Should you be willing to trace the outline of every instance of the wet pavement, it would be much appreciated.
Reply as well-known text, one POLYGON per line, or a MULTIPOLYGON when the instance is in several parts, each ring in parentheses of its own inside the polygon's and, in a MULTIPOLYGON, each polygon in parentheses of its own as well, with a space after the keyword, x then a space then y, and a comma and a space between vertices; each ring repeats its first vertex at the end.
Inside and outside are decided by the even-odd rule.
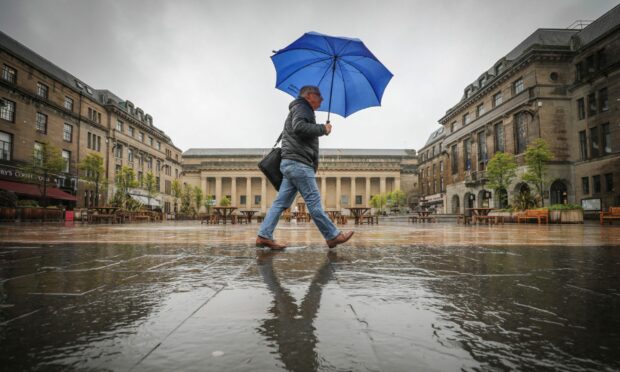
POLYGON ((68 226, 0 225, 0 370, 273 371, 380 371, 536 370, 590 371, 620 370, 620 226, 578 225, 534 225, 466 226, 440 223, 424 225, 390 224, 356 227, 353 241, 330 252, 312 224, 280 224, 276 237, 291 243, 287 251, 274 253, 252 246, 257 226, 206 226, 193 222, 134 225, 68 226))

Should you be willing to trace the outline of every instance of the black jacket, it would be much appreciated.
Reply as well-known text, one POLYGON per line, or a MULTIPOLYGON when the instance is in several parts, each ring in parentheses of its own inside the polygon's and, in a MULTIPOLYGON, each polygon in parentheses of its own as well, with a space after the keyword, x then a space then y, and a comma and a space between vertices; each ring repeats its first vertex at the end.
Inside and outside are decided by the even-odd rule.
POLYGON ((302 98, 298 98, 290 103, 288 116, 285 122, 282 138, 282 159, 287 159, 297 161, 313 167, 316 173, 318 168, 319 160, 319 142, 318 137, 325 135, 325 126, 321 124, 316 124, 315 114, 312 108, 306 99, 302 98))

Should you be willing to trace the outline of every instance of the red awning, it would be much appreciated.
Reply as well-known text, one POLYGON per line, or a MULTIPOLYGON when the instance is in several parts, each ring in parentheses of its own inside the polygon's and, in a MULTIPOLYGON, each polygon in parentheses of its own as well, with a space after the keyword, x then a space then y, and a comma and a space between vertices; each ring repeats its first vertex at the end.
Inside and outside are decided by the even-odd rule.
MULTIPOLYGON (((32 196, 39 198, 42 197, 42 193, 37 185, 25 183, 21 183, 3 180, 0 180, 0 189, 3 189, 15 192, 16 194, 32 196)), ((74 201, 77 201, 76 197, 57 188, 48 186, 46 190, 47 197, 51 199, 74 201)))

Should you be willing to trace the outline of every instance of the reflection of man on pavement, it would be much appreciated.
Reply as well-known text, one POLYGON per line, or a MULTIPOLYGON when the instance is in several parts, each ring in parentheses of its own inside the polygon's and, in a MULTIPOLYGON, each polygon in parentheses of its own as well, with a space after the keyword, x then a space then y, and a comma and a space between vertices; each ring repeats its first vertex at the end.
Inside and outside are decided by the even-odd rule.
POLYGON ((270 292, 274 295, 273 305, 269 311, 274 318, 264 320, 258 332, 277 346, 280 357, 288 371, 317 371, 319 364, 316 348, 317 340, 313 323, 319 309, 323 286, 331 279, 332 271, 328 260, 318 269, 300 306, 295 303, 295 298, 285 289, 281 285, 273 270, 272 261, 274 253, 268 253, 260 255, 257 261, 259 271, 270 292))

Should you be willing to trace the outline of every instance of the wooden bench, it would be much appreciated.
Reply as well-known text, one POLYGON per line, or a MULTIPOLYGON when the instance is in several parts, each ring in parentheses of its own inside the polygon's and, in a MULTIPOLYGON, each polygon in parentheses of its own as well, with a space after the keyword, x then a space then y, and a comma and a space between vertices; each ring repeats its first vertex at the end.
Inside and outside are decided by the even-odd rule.
POLYGON ((610 226, 614 220, 620 220, 620 207, 610 207, 608 211, 609 212, 601 212, 600 215, 600 221, 601 225, 603 225, 605 221, 609 221, 610 226))
POLYGON ((522 220, 526 221, 536 219, 538 224, 542 223, 544 220, 544 223, 548 224, 549 211, 546 209, 541 209, 539 210, 527 210, 517 216, 517 223, 521 223, 522 220))

